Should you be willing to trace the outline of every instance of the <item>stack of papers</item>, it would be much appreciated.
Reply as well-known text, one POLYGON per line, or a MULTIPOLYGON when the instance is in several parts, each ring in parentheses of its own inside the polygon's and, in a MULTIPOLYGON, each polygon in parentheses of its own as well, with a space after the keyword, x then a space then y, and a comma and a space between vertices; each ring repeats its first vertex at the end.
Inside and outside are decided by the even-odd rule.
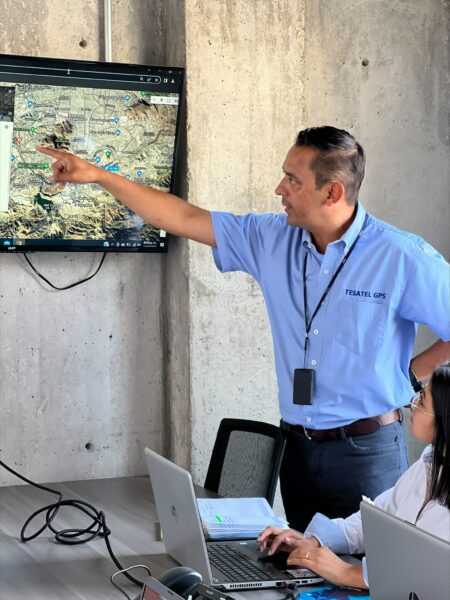
POLYGON ((269 525, 284 528, 288 527, 287 522, 276 516, 265 498, 224 498, 210 499, 198 498, 197 502, 205 536, 210 539, 254 539, 269 525))

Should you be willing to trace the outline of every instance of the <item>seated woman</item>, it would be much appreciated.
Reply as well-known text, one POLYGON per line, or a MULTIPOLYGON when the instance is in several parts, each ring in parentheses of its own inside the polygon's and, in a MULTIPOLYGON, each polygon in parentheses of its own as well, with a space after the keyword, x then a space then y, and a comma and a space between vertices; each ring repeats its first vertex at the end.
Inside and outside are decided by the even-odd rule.
MULTIPOLYGON (((402 475, 394 487, 379 495, 374 503, 386 511, 412 523, 418 527, 450 542, 450 363, 445 363, 436 369, 428 385, 411 402, 411 432, 414 437, 430 445, 423 451, 421 458, 402 475)), ((268 546, 270 555, 279 549, 290 552, 287 564, 309 568, 334 584, 367 589, 369 583, 365 561, 357 565, 350 565, 335 554, 355 554, 365 552, 360 513, 358 512, 345 519, 330 519, 319 513, 314 516, 303 535, 291 529, 283 530, 273 527, 266 528, 258 538, 261 551, 268 546)))

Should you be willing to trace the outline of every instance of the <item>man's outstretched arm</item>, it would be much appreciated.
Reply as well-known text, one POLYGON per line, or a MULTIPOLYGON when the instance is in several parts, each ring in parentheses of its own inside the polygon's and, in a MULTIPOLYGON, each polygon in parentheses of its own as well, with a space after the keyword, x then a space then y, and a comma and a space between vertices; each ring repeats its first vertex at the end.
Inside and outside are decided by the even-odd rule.
POLYGON ((56 159, 52 164, 53 175, 51 181, 57 182, 63 187, 68 183, 97 183, 121 202, 143 218, 147 222, 172 234, 191 239, 215 247, 216 245, 210 212, 188 203, 175 195, 157 190, 131 181, 118 175, 95 166, 84 160, 69 153, 45 147, 37 146, 39 151, 56 159))

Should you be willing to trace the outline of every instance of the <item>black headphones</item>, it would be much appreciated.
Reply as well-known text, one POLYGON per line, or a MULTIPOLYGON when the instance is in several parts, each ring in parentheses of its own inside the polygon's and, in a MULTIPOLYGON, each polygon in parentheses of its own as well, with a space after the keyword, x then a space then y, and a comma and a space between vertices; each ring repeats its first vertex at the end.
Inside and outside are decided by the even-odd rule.
POLYGON ((178 566, 171 569, 164 573, 159 580, 163 585, 175 592, 186 600, 193 593, 197 586, 197 584, 202 582, 202 576, 194 570, 187 567, 178 566))

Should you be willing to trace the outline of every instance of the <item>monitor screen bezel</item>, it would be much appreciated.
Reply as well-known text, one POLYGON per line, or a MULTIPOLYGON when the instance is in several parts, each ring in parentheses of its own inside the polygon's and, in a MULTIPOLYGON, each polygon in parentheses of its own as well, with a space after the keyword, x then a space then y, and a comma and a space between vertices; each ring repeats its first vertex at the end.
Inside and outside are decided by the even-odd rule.
MULTIPOLYGON (((163 78, 158 91, 176 92, 179 96, 178 108, 169 192, 173 194, 177 175, 178 155, 180 148, 180 132, 183 108, 185 67, 179 67, 79 60, 7 54, 0 54, 0 82, 29 82, 50 84, 46 78, 50 69, 58 74, 58 82, 64 85, 93 88, 151 90, 151 85, 142 78, 158 77, 163 78), (163 84, 165 74, 175 76, 177 88, 163 84), (38 69, 42 70, 42 75, 36 75, 29 72, 38 69), (115 81, 112 76, 118 77, 115 81)), ((125 242, 120 241, 118 246, 113 240, 43 239, 27 239, 25 244, 18 238, 0 238, 0 253, 57 252, 113 252, 136 253, 167 253, 170 236, 164 232, 155 245, 127 246, 125 242), (158 245, 163 240, 164 246, 158 245), (107 241, 110 245, 104 246, 107 241), (7 239, 10 243, 5 245, 7 239)))

